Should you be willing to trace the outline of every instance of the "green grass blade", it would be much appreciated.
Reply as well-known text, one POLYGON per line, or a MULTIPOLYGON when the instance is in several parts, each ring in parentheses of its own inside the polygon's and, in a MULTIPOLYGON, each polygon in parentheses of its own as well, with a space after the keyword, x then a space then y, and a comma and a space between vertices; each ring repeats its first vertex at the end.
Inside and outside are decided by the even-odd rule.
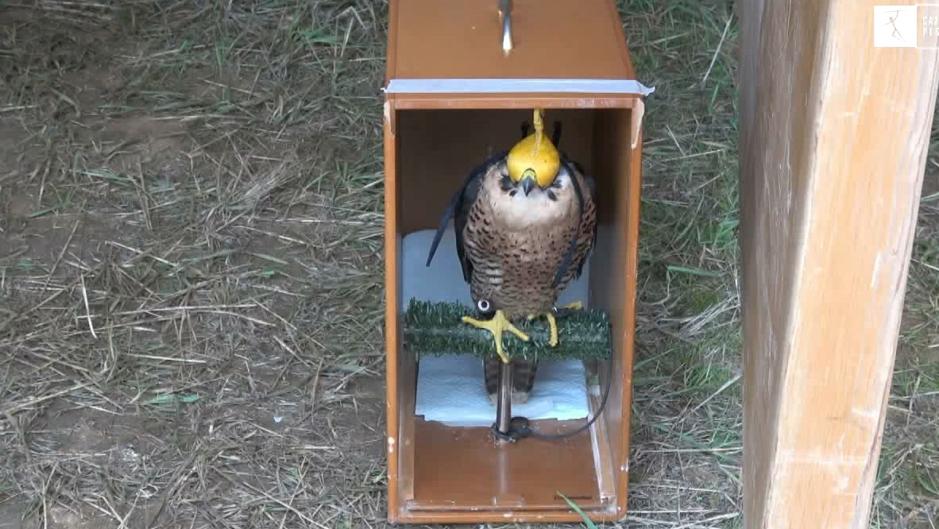
POLYGON ((556 493, 562 498, 563 498, 573 511, 577 513, 582 519, 584 525, 589 529, 598 529, 597 526, 577 504, 559 491, 556 493))

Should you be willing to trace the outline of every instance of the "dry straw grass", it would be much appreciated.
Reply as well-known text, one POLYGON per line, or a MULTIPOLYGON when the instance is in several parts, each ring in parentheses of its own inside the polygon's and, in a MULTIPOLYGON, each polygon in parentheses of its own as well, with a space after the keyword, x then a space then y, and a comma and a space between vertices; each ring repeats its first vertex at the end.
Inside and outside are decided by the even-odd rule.
MULTIPOLYGON (((383 527, 385 470, 383 435, 380 93, 384 62, 385 3, 366 0, 323 1, 13 0, 0 3, 0 498, 0 528, 383 527)), ((630 1, 620 7, 642 79, 659 89, 648 105, 640 301, 630 515, 619 527, 679 528, 740 527, 739 316, 736 279, 736 134, 733 77, 736 31, 730 1, 630 1)), ((927 186, 910 288, 907 322, 875 512, 875 527, 932 528, 939 511, 937 427, 939 306, 938 188, 927 186)))

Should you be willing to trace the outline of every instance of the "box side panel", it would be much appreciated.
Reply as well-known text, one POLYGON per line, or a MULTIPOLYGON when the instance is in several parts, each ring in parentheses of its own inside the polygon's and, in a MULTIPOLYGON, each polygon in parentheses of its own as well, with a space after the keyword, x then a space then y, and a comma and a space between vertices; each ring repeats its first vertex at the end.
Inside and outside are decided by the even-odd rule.
POLYGON ((612 377, 610 394, 604 413, 613 460, 617 502, 620 515, 625 514, 626 490, 628 480, 629 428, 635 319, 636 267, 638 240, 639 176, 639 149, 630 149, 630 110, 612 110, 601 113, 596 122, 595 154, 599 220, 598 239, 592 264, 590 292, 592 305, 608 311, 612 326, 613 359, 611 371, 604 373, 604 385, 607 377, 612 377))
POLYGON ((401 244, 403 235, 402 224, 403 214, 400 145, 397 123, 399 114, 392 99, 385 109, 385 189, 386 289, 387 393, 388 463, 389 469, 388 492, 388 519, 397 522, 408 501, 413 498, 415 437, 414 430, 414 405, 416 389, 416 362, 414 354, 406 350, 401 339, 401 319, 399 298, 401 291, 401 244))
POLYGON ((384 229, 385 277, 385 331, 386 375, 386 425, 387 431, 388 497, 388 516, 391 521, 395 521, 399 508, 398 485, 398 439, 399 435, 398 382, 398 353, 399 349, 398 316, 398 250, 399 244, 397 174, 396 141, 392 118, 395 111, 392 101, 386 101, 384 107, 384 192, 385 224, 384 229))
POLYGON ((638 259, 642 174, 642 130, 640 121, 638 127, 632 126, 637 119, 633 114, 635 110, 625 113, 622 125, 624 131, 621 135, 622 147, 633 146, 627 150, 621 151, 619 155, 627 167, 626 175, 628 180, 625 204, 627 217, 625 225, 625 238, 628 242, 624 272, 626 276, 626 298, 623 302, 624 310, 623 330, 617 339, 622 341, 623 352, 620 397, 623 404, 619 417, 622 421, 619 445, 616 451, 621 472, 618 473, 617 492, 617 508, 621 516, 626 516, 629 479, 629 466, 631 431, 631 412, 635 345, 638 268, 638 259))
POLYGON ((398 407, 397 470, 398 479, 397 483, 398 505, 399 512, 405 511, 409 501, 414 498, 416 437, 414 412, 415 404, 417 366, 415 355, 407 350, 402 344, 398 351, 397 382, 398 407))

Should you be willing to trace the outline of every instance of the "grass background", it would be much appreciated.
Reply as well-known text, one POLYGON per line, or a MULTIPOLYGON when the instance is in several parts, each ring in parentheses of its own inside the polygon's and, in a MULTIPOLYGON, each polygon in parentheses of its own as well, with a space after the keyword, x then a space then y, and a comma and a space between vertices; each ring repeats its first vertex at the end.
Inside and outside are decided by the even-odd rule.
MULTIPOLYGON (((381 101, 387 5, 380 1, 5 0, 0 9, 0 528, 221 527, 384 527, 385 482, 382 359, 382 220, 381 101)), ((618 1, 640 79, 658 89, 647 104, 630 514, 618 527, 740 528, 740 345, 737 252, 738 214, 735 87, 737 31, 730 0, 618 1)), ((939 154, 933 134, 872 521, 875 528, 936 529, 939 510, 939 154)))

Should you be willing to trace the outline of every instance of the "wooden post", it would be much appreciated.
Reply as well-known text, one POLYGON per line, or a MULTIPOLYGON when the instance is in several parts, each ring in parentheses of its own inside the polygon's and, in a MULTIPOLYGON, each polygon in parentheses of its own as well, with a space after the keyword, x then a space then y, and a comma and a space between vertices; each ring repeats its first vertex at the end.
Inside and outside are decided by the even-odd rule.
POLYGON ((931 48, 874 48, 874 4, 897 3, 890 0, 744 0, 741 4, 741 153, 745 407, 743 480, 745 525, 749 529, 859 529, 867 527, 919 198, 937 88, 937 51, 931 48))

